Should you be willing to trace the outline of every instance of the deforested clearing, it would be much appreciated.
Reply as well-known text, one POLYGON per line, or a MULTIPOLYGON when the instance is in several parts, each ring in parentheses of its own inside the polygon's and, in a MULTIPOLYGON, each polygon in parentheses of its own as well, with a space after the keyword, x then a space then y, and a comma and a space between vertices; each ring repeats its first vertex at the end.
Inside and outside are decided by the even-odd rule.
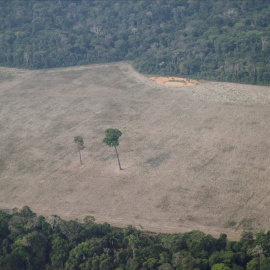
POLYGON ((269 179, 270 171, 270 87, 217 82, 201 82, 197 85, 187 86, 172 86, 159 84, 138 73, 126 62, 68 68, 44 70, 27 70, 0 68, 0 128, 1 132, 0 151, 0 210, 6 210, 27 205, 38 214, 47 215, 55 214, 68 219, 81 219, 91 214, 99 222, 107 222, 115 226, 123 227, 130 224, 146 230, 165 233, 180 232, 198 229, 216 236, 226 232, 229 237, 237 239, 243 230, 270 229, 270 183, 269 179), (118 128, 122 133, 118 150, 123 170, 119 170, 114 149, 106 147, 102 141, 107 128, 118 128), (84 139, 85 149, 81 151, 83 162, 81 167, 77 148, 72 139, 78 135, 84 139))

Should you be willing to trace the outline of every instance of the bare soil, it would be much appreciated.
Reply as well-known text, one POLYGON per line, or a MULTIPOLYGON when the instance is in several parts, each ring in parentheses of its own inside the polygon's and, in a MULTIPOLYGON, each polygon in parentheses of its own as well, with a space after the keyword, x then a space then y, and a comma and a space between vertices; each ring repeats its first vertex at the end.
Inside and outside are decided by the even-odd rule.
POLYGON ((145 230, 168 233, 189 231, 195 228, 218 237, 220 233, 227 233, 230 239, 238 239, 243 230, 270 229, 270 165, 270 128, 270 87, 264 87, 217 82, 201 82, 197 85, 183 86, 169 86, 157 83, 137 73, 126 63, 109 64, 46 70, 27 70, 0 68, 0 128, 1 132, 0 149, 0 209, 5 210, 28 205, 34 211, 45 216, 55 214, 67 219, 82 219, 88 215, 93 215, 97 222, 107 222, 115 226, 123 227, 129 224, 145 230), (119 171, 114 149, 102 143, 107 128, 118 128, 122 133, 118 150, 124 171, 119 171), (79 156, 73 140, 76 135, 83 136, 86 148, 82 152, 83 165, 80 166, 79 156))
POLYGON ((191 86, 199 84, 199 82, 195 80, 186 78, 178 77, 149 77, 149 79, 157 82, 163 84, 171 86, 191 86))

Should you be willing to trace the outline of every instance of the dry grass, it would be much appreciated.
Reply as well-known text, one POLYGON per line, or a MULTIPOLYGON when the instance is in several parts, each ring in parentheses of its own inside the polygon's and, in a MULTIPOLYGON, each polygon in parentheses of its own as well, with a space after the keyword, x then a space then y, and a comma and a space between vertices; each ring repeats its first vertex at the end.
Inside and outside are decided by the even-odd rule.
POLYGON ((270 188, 269 184, 270 160, 269 152, 270 88, 227 83, 205 82, 190 87, 180 86, 172 87, 156 83, 137 73, 126 63, 110 64, 36 71, 0 68, 0 128, 1 132, 0 153, 0 210, 28 205, 36 212, 44 215, 57 214, 65 218, 83 218, 88 215, 94 215, 97 221, 119 226, 134 225, 147 230, 162 232, 181 232, 193 229, 199 229, 217 236, 222 232, 227 233, 232 240, 238 238, 243 229, 250 228, 256 230, 261 228, 270 229, 269 222, 270 188), (119 171, 113 148, 108 148, 101 142, 105 134, 105 128, 119 128, 123 134, 120 139, 119 153, 124 171, 119 171), (73 139, 77 134, 84 138, 86 149, 82 151, 83 166, 79 166, 79 157, 73 139))

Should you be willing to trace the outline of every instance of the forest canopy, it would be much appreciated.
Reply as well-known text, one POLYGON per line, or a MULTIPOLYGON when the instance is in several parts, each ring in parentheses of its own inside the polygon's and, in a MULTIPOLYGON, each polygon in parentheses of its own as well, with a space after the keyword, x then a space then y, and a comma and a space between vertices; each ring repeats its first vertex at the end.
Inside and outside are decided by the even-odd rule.
POLYGON ((36 69, 60 67, 117 61, 130 61, 137 70, 144 73, 191 77, 198 79, 229 81, 255 84, 270 85, 270 1, 253 1, 249 0, 235 1, 223 1, 219 0, 205 1, 194 0, 140 1, 98 1, 68 0, 48 1, 13 0, 5 1, 1 0, 0 5, 0 66, 36 69))
POLYGON ((169 234, 165 235, 142 232, 131 226, 121 229, 111 227, 108 223, 100 224, 95 223, 95 218, 91 216, 85 217, 83 224, 75 220, 66 221, 55 215, 45 217, 37 215, 26 205, 19 212, 16 208, 11 215, 0 210, 0 269, 11 269, 15 270, 32 269, 64 269, 68 270, 75 269, 108 270, 112 269, 123 270, 149 269, 168 270, 231 270, 257 269, 264 270, 270 269, 270 248, 269 244, 270 234, 262 231, 254 234, 250 232, 243 232, 240 242, 226 240, 227 236, 223 234, 217 239, 200 231, 193 231, 182 234, 169 234))

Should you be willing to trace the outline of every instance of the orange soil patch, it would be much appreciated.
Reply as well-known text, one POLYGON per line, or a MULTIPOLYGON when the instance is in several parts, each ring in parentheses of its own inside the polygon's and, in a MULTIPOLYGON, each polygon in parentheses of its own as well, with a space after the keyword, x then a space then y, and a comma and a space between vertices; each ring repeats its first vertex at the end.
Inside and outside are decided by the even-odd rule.
POLYGON ((148 79, 153 80, 161 84, 163 84, 171 86, 190 86, 199 84, 199 82, 195 80, 191 79, 184 78, 178 77, 151 77, 148 79))

